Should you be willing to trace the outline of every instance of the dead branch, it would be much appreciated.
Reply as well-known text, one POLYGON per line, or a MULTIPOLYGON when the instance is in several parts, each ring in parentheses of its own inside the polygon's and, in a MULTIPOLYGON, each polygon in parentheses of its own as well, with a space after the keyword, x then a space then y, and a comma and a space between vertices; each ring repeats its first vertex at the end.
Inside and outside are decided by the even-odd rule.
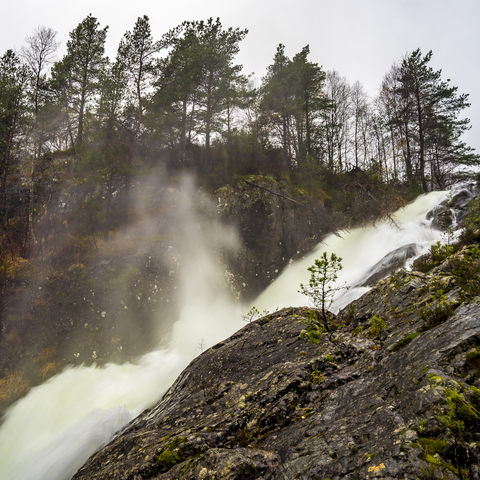
POLYGON ((298 201, 280 193, 274 191, 266 187, 244 180, 245 183, 254 187, 263 189, 272 194, 280 197, 302 207, 311 210, 315 213, 327 219, 333 225, 335 229, 334 234, 339 237, 342 238, 338 232, 339 228, 335 221, 329 216, 325 212, 321 212, 298 201))
POLYGON ((391 215, 388 211, 384 209, 383 205, 361 184, 358 182, 356 182, 357 186, 365 193, 378 205, 383 216, 387 217, 391 223, 397 227, 399 229, 401 228, 400 227, 398 223, 391 215))

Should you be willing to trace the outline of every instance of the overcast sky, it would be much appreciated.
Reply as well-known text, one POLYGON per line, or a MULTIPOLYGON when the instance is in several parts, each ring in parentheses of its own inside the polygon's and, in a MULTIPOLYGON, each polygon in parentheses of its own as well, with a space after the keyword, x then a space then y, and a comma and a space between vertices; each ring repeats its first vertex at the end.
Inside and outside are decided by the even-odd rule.
POLYGON ((107 53, 113 59, 119 42, 125 31, 131 30, 139 16, 148 15, 155 39, 184 20, 197 20, 220 17, 223 26, 249 30, 237 59, 244 67, 245 73, 255 73, 259 79, 264 75, 266 67, 271 63, 278 44, 283 42, 288 56, 292 57, 309 43, 311 52, 310 60, 316 62, 326 70, 337 70, 351 82, 360 81, 371 96, 375 95, 384 75, 395 61, 419 47, 424 54, 433 49, 432 68, 443 70, 443 77, 459 88, 459 93, 469 93, 472 106, 465 112, 474 126, 464 139, 480 153, 480 83, 478 78, 480 67, 480 0, 243 0, 239 1, 217 0, 124 1, 86 0, 69 2, 57 0, 8 1, 2 8, 2 23, 0 31, 0 51, 2 55, 8 48, 19 49, 24 43, 24 39, 39 26, 50 27, 57 31, 61 46, 59 56, 64 54, 68 34, 90 13, 97 18, 102 27, 108 24, 107 53))

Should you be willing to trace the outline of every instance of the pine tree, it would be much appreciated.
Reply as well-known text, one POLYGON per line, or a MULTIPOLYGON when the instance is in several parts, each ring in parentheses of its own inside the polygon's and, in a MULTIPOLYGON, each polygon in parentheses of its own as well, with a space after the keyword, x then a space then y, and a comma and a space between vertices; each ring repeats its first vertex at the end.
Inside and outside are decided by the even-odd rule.
POLYGON ((98 92, 100 75, 107 62, 104 50, 108 26, 100 30, 100 24, 94 16, 88 15, 70 34, 70 38, 67 43, 67 53, 63 59, 54 66, 53 73, 53 84, 59 92, 63 92, 63 101, 68 110, 74 113, 76 120, 76 138, 71 140, 80 149, 83 142, 84 120, 85 111, 89 100, 98 92))
POLYGON ((201 70, 197 87, 197 103, 199 107, 197 115, 202 125, 201 129, 205 137, 205 160, 204 171, 209 172, 212 167, 212 162, 210 149, 212 133, 221 130, 219 122, 222 113, 230 108, 237 91, 235 86, 243 82, 243 78, 240 74, 242 66, 233 64, 234 57, 239 53, 239 44, 249 31, 230 28, 224 30, 219 18, 214 21, 211 17, 205 22, 192 22, 185 24, 187 31, 193 31, 198 39, 201 70))
POLYGON ((165 59, 158 58, 161 52, 171 47, 181 31, 183 27, 178 27, 169 31, 163 35, 161 39, 155 42, 152 37, 148 15, 138 18, 132 31, 127 31, 122 39, 118 48, 117 62, 125 76, 130 101, 125 107, 125 117, 122 123, 129 137, 129 148, 128 159, 125 171, 126 180, 125 185, 125 202, 123 216, 123 235, 125 235, 128 223, 128 212, 130 200, 130 190, 133 162, 136 141, 144 121, 145 113, 160 93, 172 84, 174 77, 170 63, 165 59))
POLYGON ((9 175, 15 159, 15 149, 17 137, 28 109, 26 91, 28 84, 29 76, 27 66, 22 64, 17 54, 11 50, 8 50, 0 59, 0 177, 0 219, 6 221, 10 216, 10 204, 7 192, 7 186, 9 175))
POLYGON ((461 136, 469 127, 469 120, 459 118, 462 111, 469 106, 467 94, 457 94, 458 88, 449 85, 450 80, 442 81, 441 70, 435 71, 429 64, 432 57, 432 50, 423 56, 419 48, 405 58, 399 67, 395 69, 396 77, 392 92, 394 97, 396 117, 391 120, 402 135, 401 141, 404 146, 407 180, 417 180, 424 192, 437 188, 444 189, 453 181, 459 166, 465 165, 469 166, 480 164, 480 158, 461 140, 461 136))

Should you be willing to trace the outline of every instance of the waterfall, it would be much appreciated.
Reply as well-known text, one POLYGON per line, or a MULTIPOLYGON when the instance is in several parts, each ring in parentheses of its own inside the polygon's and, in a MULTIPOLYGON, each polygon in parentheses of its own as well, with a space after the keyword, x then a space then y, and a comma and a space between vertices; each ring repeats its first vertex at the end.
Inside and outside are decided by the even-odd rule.
POLYGON ((417 256, 426 252, 431 245, 442 239, 441 232, 430 227, 431 221, 426 220, 426 214, 436 206, 447 198, 447 192, 434 192, 421 196, 413 203, 395 213, 393 222, 386 220, 375 226, 369 226, 336 235, 331 233, 307 255, 302 259, 291 264, 257 299, 255 305, 257 309, 271 311, 282 307, 306 305, 308 301, 304 295, 298 293, 300 283, 308 284, 310 273, 306 270, 325 251, 329 254, 333 252, 343 259, 343 268, 338 274, 337 284, 346 283, 351 289, 339 293, 334 299, 333 310, 338 310, 366 292, 370 288, 361 286, 362 282, 371 272, 372 267, 376 265, 391 252, 412 244, 416 246, 417 256))
MULTIPOLYGON (((133 363, 100 367, 92 366, 69 368, 31 391, 8 411, 0 430, 0 478, 7 480, 68 480, 91 454, 110 441, 113 435, 143 410, 155 404, 181 371, 200 352, 199 341, 208 347, 227 337, 244 325, 240 315, 247 310, 232 302, 226 292, 218 287, 222 273, 213 267, 207 250, 191 255, 189 272, 185 276, 185 302, 180 317, 173 326, 171 340, 167 347, 151 352, 133 363)), ((419 255, 441 238, 440 232, 433 230, 425 217, 427 212, 446 198, 446 192, 435 192, 418 198, 414 203, 396 213, 395 224, 385 221, 377 225, 328 236, 309 254, 302 259, 291 264, 253 303, 258 309, 272 310, 286 306, 307 305, 308 299, 297 292, 300 283, 307 283, 309 276, 307 269, 323 251, 333 252, 343 258, 343 269, 340 273, 338 282, 347 282, 352 288, 334 300, 337 310, 369 289, 361 283, 388 253, 406 245, 415 244, 419 255)))

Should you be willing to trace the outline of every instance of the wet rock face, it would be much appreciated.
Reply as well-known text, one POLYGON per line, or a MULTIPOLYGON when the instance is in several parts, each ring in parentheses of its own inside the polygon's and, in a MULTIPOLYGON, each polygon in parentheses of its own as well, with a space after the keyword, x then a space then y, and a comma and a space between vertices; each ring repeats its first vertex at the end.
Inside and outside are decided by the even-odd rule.
POLYGON ((460 191, 451 198, 436 207, 427 214, 427 220, 432 220, 432 227, 444 231, 451 227, 456 227, 463 224, 468 212, 468 205, 471 200, 477 197, 479 193, 478 186, 474 185, 470 185, 460 191))
MULTIPOLYGON (((237 256, 227 262, 228 267, 234 274, 235 289, 243 299, 250 299, 266 288, 292 260, 309 251, 328 233, 334 228, 332 221, 323 212, 323 207, 318 206, 314 209, 303 207, 266 190, 243 183, 236 189, 227 186, 216 193, 217 211, 220 219, 224 222, 235 226, 240 237, 240 249, 237 256)), ((258 184, 282 195, 293 196, 286 187, 277 182, 257 179, 258 184)))
POLYGON ((367 279, 360 284, 361 287, 372 287, 380 280, 386 277, 393 272, 404 266, 407 260, 418 255, 418 247, 414 244, 408 244, 397 249, 389 253, 384 257, 375 265, 372 268, 366 275, 367 279))
MULTIPOLYGON (((398 478, 415 480, 430 471, 437 478, 454 478, 453 440, 439 418, 449 410, 446 399, 452 389, 468 391, 478 380, 478 368, 468 360, 480 342, 480 303, 460 304, 458 288, 451 288, 447 299, 455 305, 450 316, 437 326, 426 325, 427 318, 418 314, 421 308, 429 303, 439 279, 418 273, 401 272, 385 280, 340 313, 336 319, 345 325, 330 337, 325 334, 319 344, 310 343, 302 334, 308 309, 285 309, 247 325, 233 336, 208 350, 191 363, 157 405, 137 418, 111 443, 91 458, 74 479, 283 479, 398 478), (422 444, 431 439, 441 439, 447 447, 434 458, 422 444), (382 332, 374 331, 371 320, 375 314, 387 323, 382 332)), ((475 468, 478 447, 473 447, 470 464, 475 468)))

